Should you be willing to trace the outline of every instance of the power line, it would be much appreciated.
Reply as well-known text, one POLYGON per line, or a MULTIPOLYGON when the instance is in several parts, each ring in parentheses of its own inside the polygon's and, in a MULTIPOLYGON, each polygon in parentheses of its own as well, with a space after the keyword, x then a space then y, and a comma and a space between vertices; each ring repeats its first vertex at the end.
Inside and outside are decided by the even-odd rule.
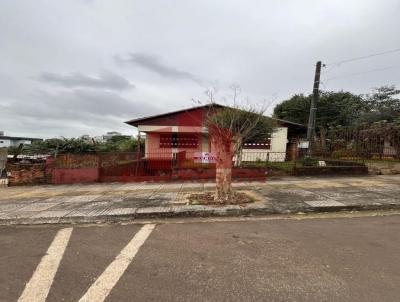
POLYGON ((361 72, 346 74, 342 76, 338 76, 329 78, 324 80, 326 82, 331 80, 345 78, 362 75, 365 74, 380 71, 382 71, 395 68, 400 68, 400 65, 392 65, 394 66, 390 66, 382 68, 374 69, 361 72))
POLYGON ((364 56, 347 59, 335 62, 327 63, 329 64, 324 64, 324 67, 330 65, 342 65, 340 64, 351 62, 365 59, 373 57, 387 54, 391 53, 400 52, 400 48, 396 48, 398 49, 394 49, 382 52, 372 54, 364 56))

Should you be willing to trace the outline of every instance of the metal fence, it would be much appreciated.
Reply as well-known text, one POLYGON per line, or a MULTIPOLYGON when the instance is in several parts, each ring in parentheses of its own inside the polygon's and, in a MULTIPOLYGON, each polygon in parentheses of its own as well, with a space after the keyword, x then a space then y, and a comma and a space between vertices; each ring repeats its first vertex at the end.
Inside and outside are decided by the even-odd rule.
MULTIPOLYGON (((184 180, 215 179, 216 173, 216 163, 212 161, 208 163, 204 162, 197 162, 191 153, 187 152, 178 152, 174 153, 166 152, 154 152, 145 154, 135 152, 131 153, 100 153, 78 154, 60 154, 55 158, 51 158, 47 160, 48 167, 47 171, 52 174, 51 180, 55 183, 94 182, 94 181, 107 182, 121 181, 123 182, 136 181, 159 181, 184 180)), ((243 164, 234 168, 232 171, 234 179, 259 180, 263 180, 266 176, 266 165, 255 160, 252 166, 243 164)))
POLYGON ((391 160, 395 159, 400 160, 400 128, 391 126, 380 126, 382 127, 358 128, 351 128, 331 129, 325 134, 325 138, 319 137, 317 140, 313 150, 313 155, 333 158, 348 159, 361 159, 368 160, 372 159, 387 160, 391 160))
POLYGON ((258 151, 244 149, 241 154, 241 162, 283 162, 287 160, 287 153, 285 152, 272 152, 268 150, 256 150, 258 151))
MULTIPOLYGON (((150 177, 150 180, 177 178, 215 178, 216 165, 215 161, 205 162, 197 162, 194 157, 194 152, 180 151, 182 152, 152 152, 144 154, 136 152, 126 153, 101 153, 79 154, 60 154, 52 162, 53 173, 57 170, 62 171, 64 176, 68 173, 76 173, 80 170, 84 171, 93 170, 98 170, 98 177, 100 181, 124 181, 145 179, 150 177)), ((253 168, 265 169, 269 167, 268 163, 285 163, 286 154, 283 152, 270 152, 267 154, 263 151, 258 152, 242 153, 242 160, 239 165, 233 161, 233 167, 236 169, 255 169, 253 168)))

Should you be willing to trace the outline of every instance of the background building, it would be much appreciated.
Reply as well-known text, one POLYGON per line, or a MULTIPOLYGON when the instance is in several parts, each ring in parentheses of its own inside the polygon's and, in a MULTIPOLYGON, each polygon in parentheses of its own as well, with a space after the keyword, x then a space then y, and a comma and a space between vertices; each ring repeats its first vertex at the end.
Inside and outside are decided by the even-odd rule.
POLYGON ((33 142, 36 141, 43 141, 43 139, 37 138, 22 137, 12 136, 8 136, 4 135, 4 131, 0 131, 0 148, 3 147, 19 146, 20 144, 29 145, 33 142))

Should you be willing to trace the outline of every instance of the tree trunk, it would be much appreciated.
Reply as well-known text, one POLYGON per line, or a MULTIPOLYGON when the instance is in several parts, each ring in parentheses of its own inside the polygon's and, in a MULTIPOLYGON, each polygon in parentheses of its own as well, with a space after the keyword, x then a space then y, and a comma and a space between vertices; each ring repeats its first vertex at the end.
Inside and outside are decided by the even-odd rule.
POLYGON ((215 201, 221 203, 225 203, 231 199, 232 193, 232 166, 233 154, 232 141, 229 139, 224 139, 220 136, 219 139, 214 139, 213 143, 216 156, 216 188, 215 201))
POLYGON ((215 200, 219 202, 224 203, 228 202, 232 195, 232 168, 228 168, 224 167, 222 168, 217 168, 216 171, 216 191, 215 200))
POLYGON ((241 145, 236 153, 235 167, 240 167, 242 162, 242 154, 243 148, 241 145))
POLYGON ((217 152, 216 176, 216 191, 215 200, 222 203, 226 203, 230 199, 232 195, 232 153, 231 148, 226 148, 225 146, 224 150, 217 152))

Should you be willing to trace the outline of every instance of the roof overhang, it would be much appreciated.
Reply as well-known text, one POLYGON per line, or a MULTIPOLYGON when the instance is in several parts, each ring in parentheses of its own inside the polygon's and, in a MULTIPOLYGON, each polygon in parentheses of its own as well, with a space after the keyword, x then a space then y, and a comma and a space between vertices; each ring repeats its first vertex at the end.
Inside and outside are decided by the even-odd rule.
MULTIPOLYGON (((185 112, 189 112, 195 110, 203 108, 229 108, 229 106, 227 106, 215 103, 211 103, 213 104, 208 104, 200 106, 193 107, 180 110, 168 112, 160 114, 134 119, 124 122, 125 123, 132 126, 137 127, 141 124, 139 123, 147 122, 151 120, 168 116, 185 112)), ((289 121, 266 116, 266 117, 274 120, 278 122, 278 123, 287 124, 299 127, 306 127, 308 126, 302 124, 289 121)))
POLYGON ((138 127, 138 125, 142 122, 147 122, 154 119, 159 118, 165 117, 171 115, 177 114, 185 112, 189 112, 195 110, 205 108, 213 108, 211 107, 218 108, 228 107, 226 106, 215 103, 211 103, 213 104, 210 104, 199 106, 184 109, 175 111, 168 112, 161 114, 144 117, 130 120, 125 122, 123 122, 132 126, 138 127))

